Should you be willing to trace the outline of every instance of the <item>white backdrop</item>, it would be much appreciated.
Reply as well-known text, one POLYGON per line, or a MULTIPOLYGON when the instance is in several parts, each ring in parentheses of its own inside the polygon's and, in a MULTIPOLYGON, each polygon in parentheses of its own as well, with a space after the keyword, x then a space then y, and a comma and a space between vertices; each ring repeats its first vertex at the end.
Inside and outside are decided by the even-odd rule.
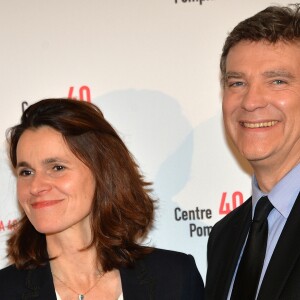
POLYGON ((7 128, 18 123, 23 109, 40 99, 51 97, 72 97, 86 101, 90 100, 101 108, 107 118, 119 132, 140 165, 146 179, 154 182, 155 195, 160 199, 156 218, 155 229, 149 234, 149 241, 154 246, 182 251, 193 254, 201 274, 205 279, 206 265, 206 244, 211 226, 250 195, 250 170, 248 165, 238 157, 224 136, 222 124, 219 78, 219 58, 226 35, 238 22, 272 4, 287 4, 291 1, 245 0, 86 0, 12 0, 8 1, 0 0, 0 76, 1 82, 0 123, 1 153, 0 170, 0 269, 8 263, 5 257, 6 239, 10 232, 10 224, 18 218, 18 208, 15 193, 15 181, 8 164, 5 141, 5 132, 7 128))

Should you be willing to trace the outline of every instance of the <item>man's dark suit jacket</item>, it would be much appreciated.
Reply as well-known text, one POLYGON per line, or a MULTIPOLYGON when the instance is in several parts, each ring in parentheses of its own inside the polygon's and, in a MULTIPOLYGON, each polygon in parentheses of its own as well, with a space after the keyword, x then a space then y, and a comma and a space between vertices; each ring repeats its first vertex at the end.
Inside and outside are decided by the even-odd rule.
MULTIPOLYGON (((214 226, 209 237, 208 248, 208 268, 206 281, 205 300, 226 300, 235 269, 251 223, 252 204, 250 198, 243 204, 225 217, 214 226)), ((300 299, 300 194, 299 194, 293 207, 273 253, 263 280, 257 300, 296 300, 300 299)))
MULTIPOLYGON (((147 255, 142 259, 138 261, 133 269, 125 268, 120 269, 124 300, 204 300, 203 295, 204 291, 203 282, 192 256, 177 252, 157 249, 147 255)), ((13 266, 0 270, 0 300, 27 300, 31 299, 38 300, 55 300, 56 298, 52 275, 49 264, 44 267, 32 270, 18 270, 13 266)))

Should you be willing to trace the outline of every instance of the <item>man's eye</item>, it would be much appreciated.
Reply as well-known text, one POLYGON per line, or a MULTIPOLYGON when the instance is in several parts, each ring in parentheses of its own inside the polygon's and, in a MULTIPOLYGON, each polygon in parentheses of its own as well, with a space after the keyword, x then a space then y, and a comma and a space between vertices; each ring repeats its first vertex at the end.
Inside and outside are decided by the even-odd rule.
POLYGON ((238 81, 234 82, 230 82, 229 85, 230 87, 234 87, 243 86, 244 84, 244 82, 238 81))
POLYGON ((242 81, 232 78, 230 80, 230 77, 227 81, 227 86, 230 87, 238 87, 243 86, 246 84, 244 83, 246 82, 242 81))
POLYGON ((282 80, 278 79, 279 80, 275 80, 274 79, 273 84, 278 85, 285 84, 286 82, 282 80))

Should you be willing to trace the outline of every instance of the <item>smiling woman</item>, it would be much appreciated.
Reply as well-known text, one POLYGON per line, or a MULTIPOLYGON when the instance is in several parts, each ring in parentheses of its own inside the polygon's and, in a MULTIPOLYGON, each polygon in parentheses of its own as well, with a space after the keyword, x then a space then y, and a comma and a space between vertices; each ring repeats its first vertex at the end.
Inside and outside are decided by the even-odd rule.
MULTIPOLYGON (((45 234, 58 233, 65 234, 65 231, 77 229, 79 231, 89 227, 89 219, 96 183, 91 171, 82 161, 73 154, 67 145, 62 135, 57 131, 48 126, 42 126, 35 129, 29 129, 24 132, 20 138, 17 147, 17 165, 16 169, 17 179, 17 193, 18 199, 23 209, 31 223, 37 231, 45 234)), ((85 236, 88 242, 91 238, 90 234, 85 236)))
POLYGON ((0 271, 0 288, 1 300, 38 299, 44 300, 57 299, 61 300, 74 299, 126 299, 173 299, 184 300, 203 299, 203 282, 192 256, 177 252, 157 249, 140 245, 151 227, 154 219, 154 201, 151 196, 150 184, 144 180, 132 156, 116 132, 103 116, 100 110, 94 104, 68 99, 46 99, 31 105, 23 114, 20 124, 10 129, 8 135, 11 163, 15 170, 17 179, 17 195, 23 215, 8 243, 8 256, 13 264, 0 271))

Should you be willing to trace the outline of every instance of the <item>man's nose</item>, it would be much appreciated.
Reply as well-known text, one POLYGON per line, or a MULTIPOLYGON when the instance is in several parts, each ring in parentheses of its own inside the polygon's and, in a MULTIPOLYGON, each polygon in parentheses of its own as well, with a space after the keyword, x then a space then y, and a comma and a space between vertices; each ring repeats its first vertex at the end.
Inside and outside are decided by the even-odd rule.
POLYGON ((261 85, 252 83, 248 85, 243 96, 242 102, 241 104, 242 108, 248 111, 253 111, 259 108, 263 108, 267 106, 268 104, 267 98, 267 94, 265 90, 261 85))

